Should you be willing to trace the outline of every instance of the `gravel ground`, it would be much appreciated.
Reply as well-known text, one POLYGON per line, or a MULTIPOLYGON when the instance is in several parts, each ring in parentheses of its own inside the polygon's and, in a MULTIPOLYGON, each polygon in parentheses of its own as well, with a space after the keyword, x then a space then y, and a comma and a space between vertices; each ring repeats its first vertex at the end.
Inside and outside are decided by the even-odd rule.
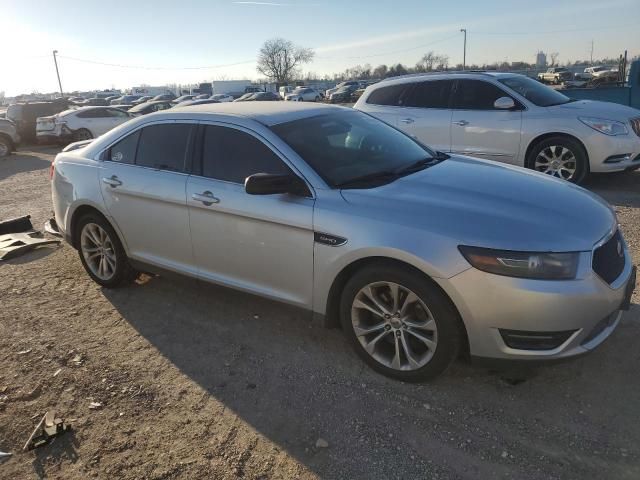
MULTIPOLYGON (((312 323, 308 313, 244 294, 180 277, 145 277, 133 286, 113 292, 100 289, 84 272, 74 250, 68 246, 44 248, 0 265, 0 451, 14 452, 14 457, 0 466, 0 478, 236 479, 348 479, 480 479, 640 479, 640 352, 637 347, 640 333, 640 299, 637 293, 619 328, 599 350, 580 359, 527 372, 495 372, 460 361, 435 382, 419 385, 399 383, 370 372, 348 347, 339 330, 326 330, 312 323), (72 424, 73 431, 32 452, 22 453, 20 449, 45 410, 54 409, 72 424), (101 408, 89 409, 90 402, 100 402, 101 408)), ((0 161, 0 219, 29 213, 38 227, 50 216, 48 168, 56 150, 35 147, 0 161)), ((593 177, 588 186, 614 204, 636 263, 640 258, 640 173, 593 177)))

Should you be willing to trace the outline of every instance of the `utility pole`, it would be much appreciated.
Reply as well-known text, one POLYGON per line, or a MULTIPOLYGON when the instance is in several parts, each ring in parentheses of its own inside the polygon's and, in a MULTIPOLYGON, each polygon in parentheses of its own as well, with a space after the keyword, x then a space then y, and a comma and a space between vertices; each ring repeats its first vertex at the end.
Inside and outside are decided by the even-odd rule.
POLYGON ((63 91, 60 78, 59 72, 56 55, 58 52, 57 50, 53 50, 53 57, 56 70, 57 77, 59 85, 60 92, 62 97, 64 97, 63 91))
POLYGON ((591 51, 590 60, 590 64, 593 65, 593 56, 594 46, 594 42, 592 39, 591 46, 591 51))
POLYGON ((466 54, 467 34, 467 30, 465 29, 459 29, 461 30, 459 31, 464 33, 464 40, 463 59, 463 70, 467 69, 466 68, 466 54))

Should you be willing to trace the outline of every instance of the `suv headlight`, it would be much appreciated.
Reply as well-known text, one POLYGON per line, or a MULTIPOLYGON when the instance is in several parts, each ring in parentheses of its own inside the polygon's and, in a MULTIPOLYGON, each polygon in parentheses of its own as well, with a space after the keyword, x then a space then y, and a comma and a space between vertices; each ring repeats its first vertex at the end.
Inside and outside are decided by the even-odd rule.
POLYGON ((554 280, 567 280, 576 278, 580 252, 556 253, 527 252, 500 250, 466 246, 459 246, 459 250, 468 262, 477 269, 490 273, 504 276, 533 279, 554 280))
POLYGON ((598 118, 590 117, 577 117, 581 122, 599 132, 611 136, 624 135, 628 134, 628 130, 625 124, 618 121, 598 118))

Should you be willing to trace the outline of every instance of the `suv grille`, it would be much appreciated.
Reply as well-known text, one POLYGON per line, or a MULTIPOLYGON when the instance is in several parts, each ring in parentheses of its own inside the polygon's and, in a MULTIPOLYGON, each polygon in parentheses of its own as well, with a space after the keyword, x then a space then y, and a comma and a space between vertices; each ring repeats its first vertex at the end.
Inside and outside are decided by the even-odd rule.
POLYGON ((596 249, 593 254, 592 267, 595 272, 605 281, 610 284, 617 279, 624 269, 625 260, 624 253, 624 245, 619 229, 606 243, 596 249))
POLYGON ((640 136, 640 117, 636 118, 634 118, 630 120, 631 125, 633 130, 636 134, 636 135, 640 136))

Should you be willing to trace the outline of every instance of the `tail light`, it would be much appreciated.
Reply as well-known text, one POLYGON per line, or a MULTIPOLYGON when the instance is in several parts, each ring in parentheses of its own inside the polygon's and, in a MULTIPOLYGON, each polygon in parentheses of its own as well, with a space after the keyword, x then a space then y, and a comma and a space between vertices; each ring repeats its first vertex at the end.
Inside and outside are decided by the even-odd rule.
POLYGON ((54 176, 55 170, 55 161, 52 161, 49 170, 49 175, 50 181, 52 181, 54 176))

